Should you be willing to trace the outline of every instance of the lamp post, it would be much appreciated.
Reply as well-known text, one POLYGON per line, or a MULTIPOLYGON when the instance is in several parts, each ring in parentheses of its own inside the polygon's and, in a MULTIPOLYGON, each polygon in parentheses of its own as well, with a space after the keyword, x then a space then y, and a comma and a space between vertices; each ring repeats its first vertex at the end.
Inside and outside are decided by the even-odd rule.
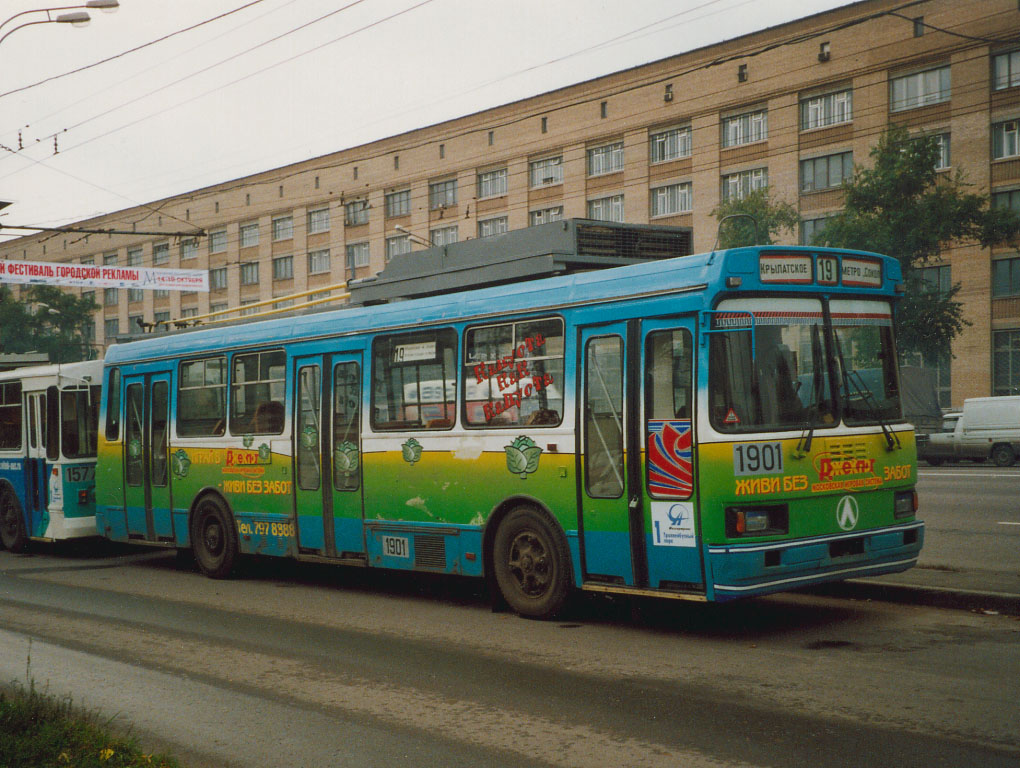
POLYGON ((407 236, 411 240, 429 248, 436 247, 436 244, 430 239, 424 238, 415 234, 403 226, 398 224, 399 225, 395 225, 395 230, 407 236))
POLYGON ((12 22, 21 17, 32 14, 45 14, 46 18, 35 21, 27 21, 14 27, 3 34, 0 38, 0 44, 12 33, 23 28, 40 24, 55 23, 69 24, 76 27, 83 27, 88 25, 91 19, 87 11, 89 9, 111 13, 119 9, 119 0, 87 0, 82 4, 49 8, 35 9, 23 11, 10 17, 0 24, 0 30, 12 22), (55 15, 53 14, 59 11, 71 11, 55 15))

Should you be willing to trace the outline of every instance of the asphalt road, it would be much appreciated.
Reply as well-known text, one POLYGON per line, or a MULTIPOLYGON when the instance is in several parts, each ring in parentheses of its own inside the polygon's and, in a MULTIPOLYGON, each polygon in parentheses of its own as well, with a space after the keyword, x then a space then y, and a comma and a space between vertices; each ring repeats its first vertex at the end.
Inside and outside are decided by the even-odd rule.
POLYGON ((491 611, 478 582, 278 563, 254 565, 236 581, 212 581, 177 567, 173 555, 147 554, 105 559, 0 554, 0 680, 33 678, 38 684, 116 716, 152 746, 170 746, 192 766, 669 766, 1015 766, 1020 758, 1015 706, 1020 694, 1020 620, 1011 616, 805 595, 785 595, 721 607, 587 598, 560 622, 535 622, 491 611))

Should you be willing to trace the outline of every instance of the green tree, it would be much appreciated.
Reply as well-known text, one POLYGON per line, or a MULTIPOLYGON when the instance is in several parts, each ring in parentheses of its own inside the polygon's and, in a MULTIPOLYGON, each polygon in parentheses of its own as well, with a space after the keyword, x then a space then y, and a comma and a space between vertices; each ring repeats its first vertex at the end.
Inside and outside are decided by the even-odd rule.
POLYGON ((937 261, 944 246, 954 242, 978 242, 983 247, 1016 242, 1020 233, 1020 216, 1010 210, 991 208, 988 195, 971 193, 961 172, 949 174, 936 171, 939 149, 936 137, 911 137, 904 127, 890 126, 871 152, 872 168, 856 167, 853 178, 844 184, 845 202, 843 212, 829 219, 816 241, 829 246, 875 251, 896 257, 902 265, 906 292, 897 312, 897 330, 901 351, 919 351, 931 360, 949 353, 951 342, 967 324, 961 302, 957 301, 958 283, 945 293, 922 279, 921 269, 937 261))
POLYGON ((773 244, 775 235, 787 231, 795 232, 800 219, 797 209, 788 202, 775 199, 770 190, 766 188, 752 191, 739 199, 735 197, 721 203, 712 213, 718 220, 718 248, 725 248, 773 244))
POLYGON ((73 295, 55 286, 37 285, 27 289, 19 301, 8 286, 0 286, 0 351, 10 353, 40 352, 48 355, 51 362, 70 362, 83 359, 88 353, 89 334, 93 313, 99 308, 92 299, 73 295))

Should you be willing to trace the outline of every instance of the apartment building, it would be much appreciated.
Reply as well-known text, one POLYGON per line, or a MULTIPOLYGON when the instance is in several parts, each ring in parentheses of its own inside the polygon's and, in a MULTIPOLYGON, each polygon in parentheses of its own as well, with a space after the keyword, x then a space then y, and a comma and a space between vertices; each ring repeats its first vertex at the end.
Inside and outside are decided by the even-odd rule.
MULTIPOLYGON (((417 248, 488 236, 566 217, 691 226, 697 252, 711 249, 717 235, 713 211, 720 201, 766 185, 801 211, 801 226, 787 241, 806 243, 842 205, 841 183, 857 164, 868 164, 870 150, 890 122, 939 138, 941 170, 964 173, 974 190, 991 194, 994 204, 1020 208, 1020 4, 1013 0, 866 1, 418 130, 81 222, 82 227, 131 231, 204 232, 205 236, 36 235, 0 244, 0 258, 209 269, 211 292, 188 294, 109 289, 99 295, 94 339, 98 348, 143 322, 185 318, 266 301, 288 306, 295 291, 320 297, 348 279, 376 274, 394 256, 417 248)), ((955 342, 952 361, 915 361, 937 369, 943 405, 960 404, 965 397, 1020 392, 1020 253, 959 242, 946 250, 924 276, 942 287, 959 281, 969 325, 955 342)))

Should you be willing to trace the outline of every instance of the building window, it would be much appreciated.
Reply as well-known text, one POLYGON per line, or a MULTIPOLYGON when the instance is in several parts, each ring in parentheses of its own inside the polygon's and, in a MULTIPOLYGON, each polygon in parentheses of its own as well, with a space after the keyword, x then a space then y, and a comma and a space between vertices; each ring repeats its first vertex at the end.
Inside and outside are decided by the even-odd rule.
POLYGON ((1020 50, 1006 53, 993 56, 993 87, 996 91, 1020 85, 1020 50))
POLYGON ((685 182, 657 187, 650 190, 650 216, 654 217, 688 213, 692 211, 692 186, 691 182, 685 182))
POLYGON ((800 192, 805 193, 839 187, 844 181, 852 176, 853 170, 852 152, 841 153, 800 161, 800 192))
POLYGON ((768 135, 767 109, 762 109, 728 117, 722 118, 722 146, 726 148, 766 140, 768 135))
POLYGON ((330 271, 331 268, 330 249, 320 249, 308 252, 308 274, 312 275, 325 273, 330 271))
POLYGON ((209 283, 211 291, 224 290, 227 288, 227 268, 225 267, 209 269, 209 283))
POLYGON ((210 233, 209 240, 209 249, 210 253, 221 253, 227 251, 227 234, 226 230, 218 230, 210 233))
POLYGON ((107 318, 104 323, 104 333, 107 340, 111 339, 119 335, 119 318, 107 318))
POLYGON ((180 318, 189 318, 197 316, 198 312, 197 307, 182 307, 180 313, 180 318))
POLYGON ((508 180, 506 168, 503 168, 479 173, 477 177, 478 195, 479 199, 489 198, 503 196, 507 194, 507 186, 508 180))
POLYGON ((181 241, 180 246, 180 256, 181 260, 196 258, 198 255, 198 240, 194 238, 186 238, 181 241))
POLYGON ((802 99, 800 103, 801 115, 801 130, 807 130, 850 122, 852 118, 852 89, 846 89, 837 92, 802 99))
POLYGON ((351 244, 346 246, 347 263, 351 269, 368 266, 370 262, 370 244, 366 242, 351 244))
POLYGON ((330 231, 330 212, 328 207, 308 211, 307 216, 307 232, 309 235, 323 233, 330 231))
POLYGON ((588 176, 597 176, 622 171, 624 167, 624 146, 623 141, 587 149, 587 170, 588 176))
POLYGON ((239 232, 239 240, 240 248, 246 248, 258 246, 259 241, 258 222, 252 222, 240 225, 239 232))
POLYGON ((726 175, 722 176, 722 199, 725 201, 733 199, 742 199, 750 192, 766 188, 768 184, 768 173, 766 168, 760 168, 726 175))
POLYGON ((650 134, 650 163, 657 163, 670 161, 691 156, 692 148, 690 127, 678 127, 650 134))
POLYGON ((994 192, 991 197, 991 204, 993 208, 1006 208, 1020 213, 1020 189, 1000 192, 994 192))
POLYGON ((259 266, 258 262, 248 262, 240 264, 240 282, 241 286, 258 284, 259 280, 259 266))
POLYGON ((356 200, 345 205, 345 225, 352 226, 367 224, 369 220, 369 212, 367 200, 356 200))
POLYGON ((288 240, 293 238, 293 216, 280 216, 272 219, 272 235, 274 241, 288 240))
POLYGON ((430 210, 437 210, 456 205, 457 203, 457 179, 451 179, 442 181, 430 183, 429 188, 429 198, 430 210))
POLYGON ((385 257, 387 262, 396 256, 408 253, 412 250, 410 236, 405 234, 386 238, 385 248, 386 246, 385 257))
POLYGON ((434 246, 443 246, 452 244, 458 242, 459 236, 459 230, 457 225, 448 226, 431 229, 429 235, 429 239, 434 246))
POLYGON ((817 239, 824 229, 827 223, 827 217, 802 220, 800 227, 799 245, 812 245, 816 243, 817 239))
POLYGON ((170 311, 159 311, 154 313, 153 321, 154 321, 154 330, 164 332, 169 330, 170 316, 170 311))
POLYGON ((508 231, 508 217, 504 216, 500 216, 478 221, 478 237, 487 237, 505 233, 508 231))
POLYGON ((624 222, 624 196, 621 194, 590 200, 588 201, 587 206, 588 218, 595 220, 615 222, 624 222))
POLYGON ((936 161, 935 170, 945 170, 951 167, 951 145, 949 133, 936 134, 935 138, 939 153, 936 161))
POLYGON ((272 259, 273 281, 288 280, 293 279, 293 256, 283 256, 272 259))
POLYGON ((992 294, 994 298, 1020 295, 1020 258, 1010 258, 1008 259, 1000 259, 993 261, 992 266, 993 273, 992 278, 992 294))
POLYGON ((259 307, 252 306, 259 302, 255 299, 241 301, 240 307, 239 316, 248 316, 256 314, 259 310, 259 307))
POLYGON ((563 216, 563 206, 557 206, 539 210, 531 211, 529 215, 529 224, 533 226, 562 220, 563 216))
POLYGON ((385 195, 385 214, 387 218, 399 217, 409 215, 411 211, 411 194, 409 189, 389 193, 385 195))
POLYGON ((993 331, 993 372, 992 395, 997 396, 1020 394, 1020 330, 993 331))
POLYGON ((1020 141, 1018 141, 1018 126, 1020 126, 1020 120, 1012 120, 992 125, 993 158, 997 159, 1020 156, 1020 141))
POLYGON ((210 313, 216 313, 225 312, 228 308, 228 303, 224 302, 220 303, 210 304, 210 313))
POLYGON ((169 299, 169 295, 170 293, 168 289, 157 289, 153 291, 154 299, 169 299))
POLYGON ((925 26, 923 15, 912 19, 913 25, 913 35, 915 38, 924 36, 925 26))
POLYGON ((529 179, 531 188, 537 188, 556 185, 563 183, 563 175, 562 156, 557 156, 529 162, 529 179))
POLYGON ((161 242, 153 244, 153 265, 156 266, 168 263, 170 256, 170 249, 169 242, 161 242))
POLYGON ((950 67, 947 66, 894 78, 890 82, 890 109, 894 112, 912 109, 932 104, 941 103, 950 100, 950 67))
POLYGON ((119 301, 119 297, 118 293, 119 289, 115 288, 104 288, 104 306, 116 306, 119 301))

